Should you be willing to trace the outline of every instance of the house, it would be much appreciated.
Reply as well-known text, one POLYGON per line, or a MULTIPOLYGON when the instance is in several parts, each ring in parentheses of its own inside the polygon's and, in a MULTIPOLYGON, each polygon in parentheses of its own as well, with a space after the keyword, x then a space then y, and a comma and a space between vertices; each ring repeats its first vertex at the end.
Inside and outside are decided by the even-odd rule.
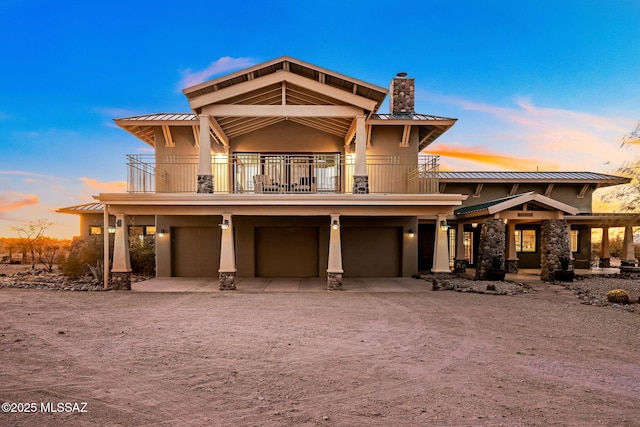
MULTIPOLYGON (((546 260, 549 233, 566 227, 559 252, 577 242, 576 261, 588 256, 589 237, 584 229, 601 224, 604 219, 591 214, 591 193, 598 187, 629 182, 624 178, 598 174, 443 173, 438 170, 438 157, 424 154, 424 149, 455 124, 455 119, 414 112, 414 80, 402 72, 393 78, 389 90, 289 57, 281 57, 183 90, 193 112, 173 114, 153 114, 115 119, 115 123, 154 148, 153 155, 128 155, 128 192, 96 195, 97 204, 62 208, 59 212, 80 214, 84 231, 105 232, 111 225, 115 238, 111 276, 116 288, 129 288, 130 265, 128 251, 129 233, 155 236, 157 276, 219 276, 221 289, 235 289, 237 277, 327 277, 327 289, 341 289, 343 277, 384 277, 411 276, 424 268, 440 274, 482 263, 485 256, 477 248, 483 231, 502 228, 504 246, 494 245, 514 270, 521 255, 523 265, 553 265, 561 254, 546 260), (381 113, 378 108, 389 95, 389 113, 381 113)), ((636 218, 617 219, 628 223, 636 218)))

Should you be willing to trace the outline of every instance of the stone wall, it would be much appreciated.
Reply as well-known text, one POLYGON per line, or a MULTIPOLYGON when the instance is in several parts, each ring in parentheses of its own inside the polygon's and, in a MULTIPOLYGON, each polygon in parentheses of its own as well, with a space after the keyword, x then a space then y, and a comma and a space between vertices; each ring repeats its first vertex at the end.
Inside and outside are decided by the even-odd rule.
POLYGON ((551 281, 554 277, 555 270, 561 269, 560 258, 565 257, 570 258, 571 254, 570 249, 569 229, 566 220, 555 219, 557 220, 547 220, 542 222, 540 247, 541 249, 541 280, 546 281, 551 281))
POLYGON ((415 85, 414 78, 410 78, 406 77, 406 73, 398 73, 396 77, 393 78, 390 87, 390 114, 405 113, 411 113, 415 112, 415 85))
POLYGON ((213 176, 211 175, 197 175, 197 193, 213 193, 214 189, 213 176))
POLYGON ((236 276, 236 272, 219 272, 219 290, 236 290, 235 280, 236 276))
POLYGON ((353 188, 353 194, 368 194, 369 192, 368 180, 368 176, 364 175, 354 175, 353 188))
POLYGON ((495 268, 494 261, 498 260, 500 269, 505 269, 506 227, 502 219, 488 219, 482 225, 479 241, 478 252, 478 259, 476 265, 476 280, 487 280, 487 270, 495 268))
POLYGON ((327 283, 327 290, 341 290, 343 289, 342 284, 342 280, 343 276, 342 273, 334 273, 328 272, 327 283))

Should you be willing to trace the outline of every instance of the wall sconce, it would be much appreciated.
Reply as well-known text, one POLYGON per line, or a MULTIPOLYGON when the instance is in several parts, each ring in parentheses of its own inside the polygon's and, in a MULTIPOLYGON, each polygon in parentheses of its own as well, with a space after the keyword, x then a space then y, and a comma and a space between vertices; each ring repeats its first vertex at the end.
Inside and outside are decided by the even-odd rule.
POLYGON ((335 230, 339 229, 340 225, 337 220, 333 220, 332 225, 331 223, 331 227, 334 231, 335 230))
POLYGON ((108 228, 108 232, 109 234, 113 234, 117 231, 116 230, 115 226, 109 226, 108 228))
POLYGON ((408 237, 413 238, 415 235, 414 231, 411 229, 409 229, 407 233, 408 235, 408 237))
POLYGON ((228 219, 224 219, 222 223, 220 224, 219 225, 222 230, 226 230, 229 229, 229 221, 228 219))
POLYGON ((165 230, 163 229, 161 229, 158 234, 159 239, 160 238, 163 238, 165 235, 165 230))
POLYGON ((474 229, 478 227, 478 223, 475 223, 475 222, 471 224, 472 228, 474 228, 474 229))
POLYGON ((449 227, 448 226, 446 220, 441 220, 440 223, 440 228, 443 232, 447 231, 449 227))

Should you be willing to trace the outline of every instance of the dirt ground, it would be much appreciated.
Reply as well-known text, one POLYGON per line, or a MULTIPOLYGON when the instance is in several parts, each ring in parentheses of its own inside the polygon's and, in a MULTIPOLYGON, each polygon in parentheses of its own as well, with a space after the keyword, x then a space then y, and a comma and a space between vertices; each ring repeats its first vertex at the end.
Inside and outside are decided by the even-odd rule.
POLYGON ((16 404, 2 408, 21 411, 0 413, 0 426, 136 425, 349 426, 603 425, 640 426, 640 316, 617 309, 581 305, 572 292, 553 285, 539 285, 532 293, 512 297, 450 292, 396 293, 181 293, 81 292, 0 289, 0 401, 16 404))

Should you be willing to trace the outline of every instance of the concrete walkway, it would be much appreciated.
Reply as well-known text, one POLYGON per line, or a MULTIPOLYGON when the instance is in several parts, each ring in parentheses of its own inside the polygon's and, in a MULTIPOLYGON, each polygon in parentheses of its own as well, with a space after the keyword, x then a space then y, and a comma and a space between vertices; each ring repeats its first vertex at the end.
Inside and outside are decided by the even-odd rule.
MULTIPOLYGON (((236 292, 256 293, 328 292, 326 278, 239 278, 236 281, 236 292)), ((424 280, 400 277, 398 278, 348 278, 343 280, 343 292, 424 292, 431 291, 432 287, 431 283, 424 280)), ((218 278, 204 277, 199 278, 171 277, 169 278, 153 278, 142 282, 132 283, 132 291, 139 292, 227 292, 219 290, 218 278)))
MULTIPOLYGON (((326 285, 326 278, 237 278, 235 292, 260 293, 327 292, 326 285)), ((226 292, 219 290, 219 282, 217 277, 160 277, 150 279, 142 282, 132 283, 132 291, 141 292, 226 292)), ((397 277, 399 278, 347 278, 343 280, 343 292, 410 292, 410 293, 431 291, 432 287, 431 282, 419 279, 397 277)), ((522 269, 516 274, 507 273, 505 280, 513 282, 540 282, 540 269, 522 269)), ((585 275, 614 274, 620 271, 616 268, 609 269, 575 270, 577 275, 585 275)), ((466 273, 469 279, 473 279, 474 271, 470 269, 466 273)))

